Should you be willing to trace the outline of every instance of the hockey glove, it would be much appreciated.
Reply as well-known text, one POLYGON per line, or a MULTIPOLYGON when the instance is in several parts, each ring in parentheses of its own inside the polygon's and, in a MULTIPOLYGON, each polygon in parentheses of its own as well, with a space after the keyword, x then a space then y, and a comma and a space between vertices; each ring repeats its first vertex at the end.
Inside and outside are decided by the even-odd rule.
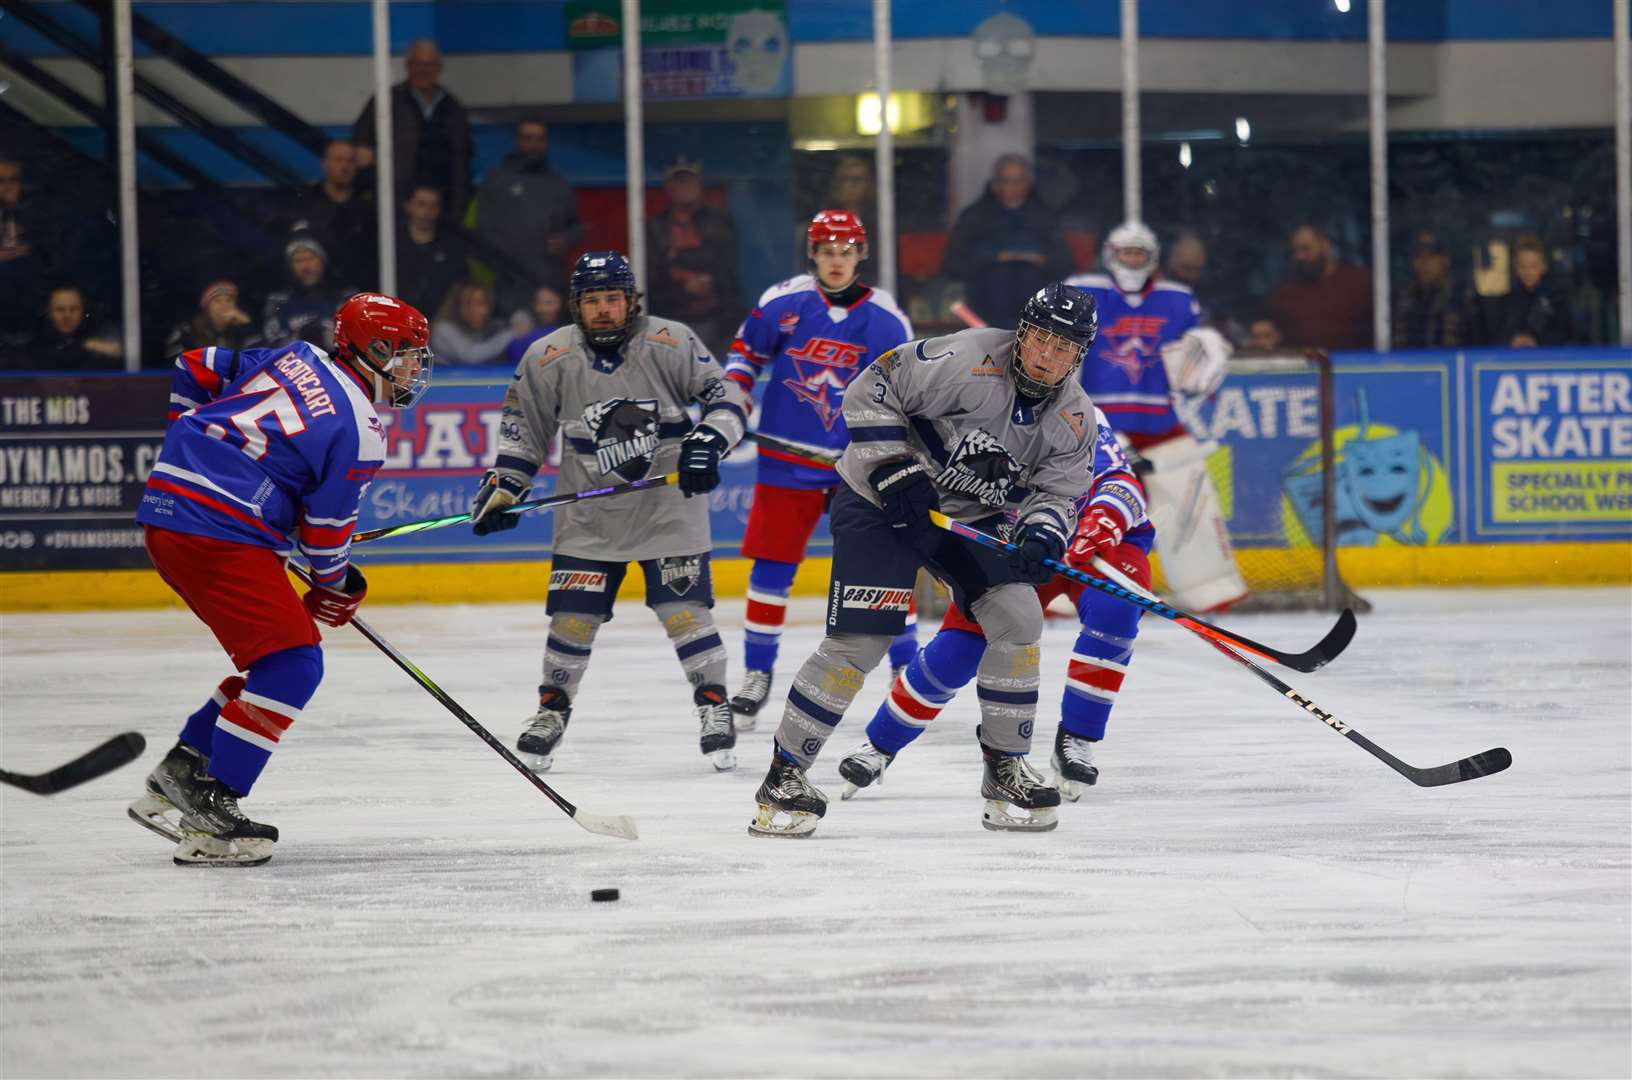
POLYGON ((678 486, 686 497, 708 493, 718 486, 721 480, 719 468, 721 457, 729 445, 726 436, 707 424, 699 424, 681 440, 678 464, 678 486))
POLYGON ((480 488, 472 503, 470 513, 475 535, 484 535, 513 528, 520 524, 520 515, 504 512, 507 508, 524 499, 530 489, 530 484, 490 469, 484 477, 480 488))
POLYGON ((303 596, 304 606, 315 620, 334 627, 342 627, 352 619, 366 595, 367 585, 363 575, 354 564, 348 564, 346 579, 338 589, 314 584, 303 596))
POLYGON ((1233 345, 1218 331, 1210 327, 1195 327, 1185 332, 1179 340, 1163 347, 1163 360, 1168 372, 1171 388, 1178 393, 1194 398, 1206 398, 1215 393, 1227 374, 1228 363, 1233 353, 1233 345))
POLYGON ((1116 548, 1120 546, 1127 530, 1127 521, 1114 508, 1104 505, 1092 505, 1081 517, 1065 561, 1074 568, 1092 573, 1092 559, 1096 554, 1111 559, 1116 548))
POLYGON ((1010 555, 1010 565, 1021 581, 1035 585, 1047 584, 1057 572, 1044 564, 1044 560, 1059 560, 1066 550, 1064 537, 1053 523, 1034 521, 1021 525, 1013 537, 1014 550, 1010 555))
POLYGON ((918 544, 933 530, 929 515, 930 511, 940 509, 937 491, 926 470, 914 459, 892 461, 869 473, 869 480, 878 496, 883 514, 908 542, 918 544))

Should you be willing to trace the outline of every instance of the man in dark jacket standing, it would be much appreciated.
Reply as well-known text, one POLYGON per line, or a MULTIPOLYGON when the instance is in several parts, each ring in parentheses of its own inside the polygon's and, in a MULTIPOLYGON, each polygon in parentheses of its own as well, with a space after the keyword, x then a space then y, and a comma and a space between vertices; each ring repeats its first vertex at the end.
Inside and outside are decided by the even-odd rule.
POLYGON ((486 175, 478 194, 475 230, 486 244, 508 256, 517 267, 496 266, 498 310, 507 311, 526 306, 537 286, 549 286, 564 294, 568 270, 566 257, 582 236, 575 193, 566 180, 548 164, 548 126, 539 118, 524 118, 515 127, 515 149, 486 175))
MULTIPOLYGON (((444 63, 438 45, 427 38, 412 42, 407 53, 407 80, 393 87, 391 102, 394 190, 399 199, 416 185, 425 183, 443 192, 443 212, 449 220, 459 220, 470 198, 472 149, 470 124, 463 106, 439 84, 444 63)), ((372 96, 354 125, 351 141, 358 147, 357 160, 360 169, 373 163, 376 140, 374 101, 372 96)))
POLYGON ((1071 255, 1057 220, 1034 196, 1031 162, 1019 154, 1006 154, 998 159, 986 192, 958 215, 943 259, 943 272, 964 284, 967 304, 991 326, 1011 327, 1025 300, 1045 284, 1065 277, 1072 271, 1071 255))
POLYGON ((678 157, 665 170, 665 188, 669 201, 668 208, 647 220, 650 297, 652 309, 678 318, 691 328, 717 358, 724 356, 745 309, 737 290, 737 233, 734 220, 728 211, 705 204, 700 164, 678 157))

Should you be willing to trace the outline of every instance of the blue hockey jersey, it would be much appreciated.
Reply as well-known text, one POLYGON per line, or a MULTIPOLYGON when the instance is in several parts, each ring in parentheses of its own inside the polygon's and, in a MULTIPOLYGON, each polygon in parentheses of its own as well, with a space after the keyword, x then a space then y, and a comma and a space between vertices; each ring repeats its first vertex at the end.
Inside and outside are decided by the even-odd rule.
POLYGON ((1154 277, 1143 292, 1130 295, 1122 292, 1108 274, 1090 273, 1067 278, 1067 283, 1089 292, 1097 304, 1099 331, 1081 367, 1082 385, 1116 430, 1139 435, 1161 435, 1181 426, 1173 407, 1167 374, 1161 358, 1161 346, 1177 340, 1199 322, 1199 308, 1188 286, 1154 277))
MULTIPOLYGON (((769 364, 769 377, 758 412, 758 431, 836 458, 849 442, 842 410, 844 393, 851 381, 881 354, 913 338, 910 322, 887 292, 871 287, 848 306, 830 304, 810 275, 800 275, 768 288, 742 325, 732 346, 725 374, 749 390, 769 364)), ((840 480, 832 467, 813 465, 785 452, 761 445, 759 449, 759 479, 765 483, 788 488, 822 489, 835 487, 840 480)))
POLYGON ((298 549, 309 562, 319 584, 334 585, 344 582, 361 495, 385 458, 385 433, 362 381, 313 345, 300 341, 274 349, 231 350, 213 347, 186 352, 177 358, 173 377, 169 428, 137 513, 137 522, 181 532, 271 548, 285 556, 298 549))
POLYGON ((1132 468, 1103 410, 1096 405, 1095 412, 1097 431, 1093 484, 1088 493, 1078 501, 1078 521, 1082 521, 1088 510, 1095 505, 1106 505, 1116 510, 1129 524, 1125 538, 1137 544, 1148 553, 1155 532, 1149 520, 1147 499, 1143 485, 1132 468))

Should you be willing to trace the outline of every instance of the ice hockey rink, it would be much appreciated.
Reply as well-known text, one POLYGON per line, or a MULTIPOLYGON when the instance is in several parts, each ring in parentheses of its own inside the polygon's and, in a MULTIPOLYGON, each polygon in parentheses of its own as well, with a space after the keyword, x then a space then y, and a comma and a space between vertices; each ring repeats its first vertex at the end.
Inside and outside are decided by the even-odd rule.
MULTIPOLYGON (((49 799, 4 788, 0 829, 0 1074, 30 1076, 1625 1076, 1632 1056, 1632 595, 1620 589, 1377 592, 1348 653, 1318 674, 1276 673, 1379 744, 1415 765, 1435 765, 1500 744, 1516 758, 1509 772, 1446 788, 1418 789, 1174 625, 1147 617, 1136 662, 1100 757, 1103 781, 1047 835, 982 831, 973 694, 962 697, 872 790, 841 804, 836 762, 856 742, 885 682, 877 672, 814 772, 834 802, 811 840, 755 840, 745 833, 776 717, 739 739, 739 770, 717 775, 698 753, 688 695, 660 628, 644 609, 626 604, 603 634, 550 783, 590 812, 634 814, 643 836, 631 843, 583 832, 351 629, 328 632, 326 680, 245 807, 283 830, 273 861, 260 869, 177 869, 164 842, 125 819, 124 805, 226 665, 202 626, 182 611, 4 616, 0 759, 9 770, 42 772, 126 728, 150 739, 140 763, 49 799), (619 903, 591 903, 596 887, 620 888, 619 903)), ((545 625, 541 602, 503 606, 364 607, 364 618, 509 743, 531 707, 545 625)), ((1257 639, 1301 649, 1323 633, 1327 614, 1225 618, 1257 639)), ((1073 625, 1057 620, 1047 630, 1038 746, 1047 750, 1073 625)), ((774 702, 820 632, 820 603, 795 603, 774 702)), ((737 666, 740 600, 719 605, 737 666)))

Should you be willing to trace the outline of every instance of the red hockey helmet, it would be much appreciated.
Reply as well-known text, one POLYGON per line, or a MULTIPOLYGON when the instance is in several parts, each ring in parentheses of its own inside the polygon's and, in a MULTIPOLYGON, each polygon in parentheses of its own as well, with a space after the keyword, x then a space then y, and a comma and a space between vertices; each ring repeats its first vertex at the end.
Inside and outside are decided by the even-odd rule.
POLYGON ((424 315, 404 301, 379 293, 358 293, 344 302, 335 314, 335 359, 346 364, 374 390, 373 402, 406 409, 416 403, 429 385, 434 357, 428 345, 431 330, 424 315))
POLYGON ((851 244, 858 249, 860 259, 865 260, 869 255, 868 240, 865 228, 859 216, 844 210, 825 209, 818 212, 812 219, 807 231, 807 257, 814 261, 818 244, 834 242, 851 244))

